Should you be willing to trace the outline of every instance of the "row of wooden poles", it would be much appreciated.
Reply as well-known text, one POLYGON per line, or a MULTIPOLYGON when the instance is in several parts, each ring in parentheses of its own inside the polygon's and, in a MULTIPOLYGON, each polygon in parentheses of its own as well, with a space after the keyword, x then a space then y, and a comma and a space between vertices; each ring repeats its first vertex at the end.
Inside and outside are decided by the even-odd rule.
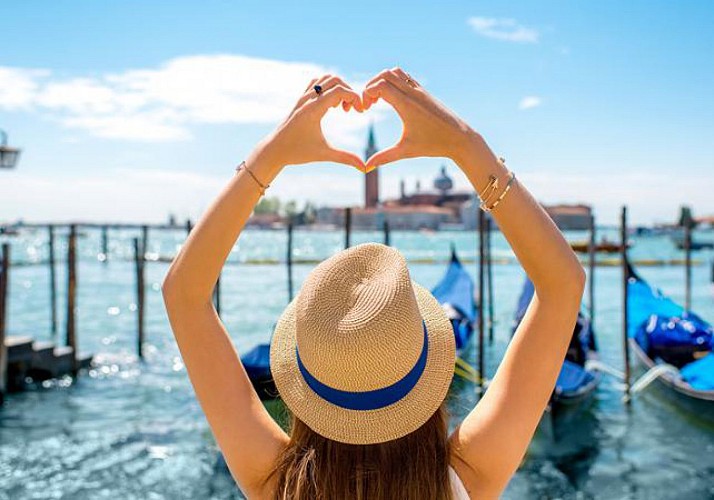
MULTIPOLYGON (((65 342, 77 352, 76 306, 77 286, 77 242, 78 228, 100 228, 102 232, 102 252, 104 262, 108 257, 108 229, 141 229, 141 237, 133 237, 137 310, 137 339, 136 348, 138 356, 142 359, 145 336, 145 273, 146 253, 149 229, 176 229, 177 226, 168 225, 106 224, 83 223, 69 225, 68 245, 66 258, 67 270, 67 288, 65 342)), ((494 327, 493 277, 491 251, 492 220, 481 210, 479 214, 478 273, 477 281, 479 302, 478 327, 479 342, 478 363, 478 374, 485 374, 483 346, 487 330, 489 343, 493 341, 494 327)), ((44 224, 48 229, 50 287, 51 331, 55 339, 58 332, 56 282, 55 224, 44 224)), ((10 266, 10 244, 2 245, 2 273, 0 277, 0 347, 4 344, 8 291, 8 277, 10 266)), ((595 233, 595 218, 590 216, 588 262, 589 271, 588 290, 588 311, 593 324, 595 318, 594 275, 596 246, 595 233)), ((290 302, 294 295, 293 264, 293 223, 288 221, 286 257, 288 298, 290 302)), ((684 240, 686 280, 685 308, 689 309, 691 304, 691 230, 686 226, 684 240)), ((351 208, 346 208, 344 215, 344 248, 351 247, 352 227, 351 208)), ((623 206, 621 218, 622 261, 625 262, 627 234, 627 209, 623 206)), ((213 298, 217 313, 221 315, 221 288, 220 274, 214 289, 213 298)), ((625 333, 624 337, 625 362, 627 385, 629 391, 629 347, 625 333)), ((390 224, 385 220, 382 227, 384 245, 391 245, 390 224)), ((625 332, 627 327, 626 309, 627 295, 623 293, 623 319, 625 332)), ((192 231, 193 225, 189 219, 184 226, 188 235, 192 231)), ((0 369, 2 365, 2 353, 0 353, 0 369)), ((622 287, 626 292, 626 282, 622 287)))

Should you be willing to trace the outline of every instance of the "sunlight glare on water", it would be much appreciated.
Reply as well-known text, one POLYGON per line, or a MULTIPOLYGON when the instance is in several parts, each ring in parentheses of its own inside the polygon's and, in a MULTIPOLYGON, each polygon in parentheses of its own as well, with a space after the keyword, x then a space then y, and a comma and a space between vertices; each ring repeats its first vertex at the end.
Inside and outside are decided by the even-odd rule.
MULTIPOLYGON (((223 463, 194 394, 166 318, 159 287, 169 264, 149 261, 146 265, 146 348, 143 362, 136 357, 136 305, 132 231, 111 231, 107 263, 97 260, 101 245, 99 231, 85 230, 79 242, 78 297, 78 334, 80 350, 95 353, 96 367, 73 383, 69 378, 46 382, 29 391, 10 395, 0 413, 0 497, 9 499, 88 498, 223 498, 242 498, 223 463)), ((532 443, 527 458, 506 491, 506 498, 648 498, 714 498, 714 428, 668 402, 653 390, 636 399, 629 409, 623 405, 616 381, 606 376, 591 405, 571 417, 570 425, 540 431, 532 443)), ((286 266, 272 263, 284 260, 286 236, 284 231, 245 231, 222 276, 222 317, 237 348, 242 354, 259 342, 268 341, 273 325, 287 301, 286 266)), ((29 231, 11 240, 13 262, 10 286, 9 334, 27 334, 42 340, 51 340, 47 265, 36 264, 47 259, 46 231, 29 231)), ((476 235, 468 232, 410 233, 393 231, 391 241, 408 258, 413 279, 430 288, 443 274, 452 240, 475 278, 476 235)), ((494 344, 487 347, 488 374, 492 376, 506 346, 523 274, 501 234, 493 235, 494 257, 511 262, 494 266, 496 336, 494 344)), ((606 266, 597 268, 595 328, 604 362, 622 368, 620 331, 621 309, 620 269, 606 266)), ((343 233, 295 230, 295 258, 311 262, 294 266, 296 288, 318 261, 341 249, 343 233)), ((712 252, 697 252, 693 272, 693 309, 706 319, 714 322, 714 289, 709 281, 712 252)), ((681 303, 684 293, 684 270, 678 266, 640 267, 641 275, 681 303)), ((632 260, 682 258, 667 236, 637 237, 631 253, 632 260)), ((453 428, 477 402, 474 384, 456 379, 449 398, 453 428)), ((150 231, 147 251, 157 255, 172 255, 183 241, 184 233, 150 231)), ((64 334, 65 265, 58 263, 60 341, 64 334)), ((376 232, 353 233, 353 243, 381 241, 382 235, 376 232)), ((57 254, 60 262, 66 251, 66 237, 59 235, 57 254)), ((473 347, 464 356, 473 366, 477 359, 473 347)), ((271 403, 268 408, 275 415, 283 414, 279 404, 271 403)), ((569 239, 585 239, 585 233, 568 233, 569 239)), ((616 230, 607 230, 610 240, 618 240, 616 230)))

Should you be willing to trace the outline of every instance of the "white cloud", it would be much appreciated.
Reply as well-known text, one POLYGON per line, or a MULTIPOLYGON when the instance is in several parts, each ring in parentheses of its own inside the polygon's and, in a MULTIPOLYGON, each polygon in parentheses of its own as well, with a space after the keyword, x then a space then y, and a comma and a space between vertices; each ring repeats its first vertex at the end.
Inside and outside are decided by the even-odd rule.
MULTIPOLYGON (((55 77, 50 71, 0 67, 0 109, 29 109, 48 116, 68 128, 82 130, 99 137, 145 141, 172 141, 190 139, 192 126, 203 124, 274 124, 285 117, 312 77, 335 71, 314 63, 290 62, 225 54, 176 57, 154 68, 132 69, 122 72, 70 78, 55 77)), ((338 120, 326 124, 337 142, 352 143, 364 134, 365 120, 338 120)), ((378 111, 372 119, 382 119, 378 111)))
POLYGON ((519 101, 518 108, 521 110, 526 110, 538 107, 542 104, 542 99, 537 96, 525 96, 519 101))
POLYGON ((29 107, 32 103, 38 88, 38 80, 50 73, 46 70, 31 70, 15 68, 0 67, 0 107, 9 110, 15 110, 29 107))
POLYGON ((468 24, 473 28, 475 32, 484 37, 504 41, 524 43, 537 43, 539 40, 539 34, 537 30, 520 25, 516 20, 505 18, 490 18, 474 16, 468 19, 468 24))

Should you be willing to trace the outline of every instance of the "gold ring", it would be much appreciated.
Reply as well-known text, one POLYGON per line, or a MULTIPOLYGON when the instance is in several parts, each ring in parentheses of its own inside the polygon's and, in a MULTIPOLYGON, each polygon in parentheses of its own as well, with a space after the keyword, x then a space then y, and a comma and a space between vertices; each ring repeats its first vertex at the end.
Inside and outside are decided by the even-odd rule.
POLYGON ((411 87, 416 88, 417 84, 416 83, 408 73, 406 75, 406 83, 411 86, 411 87))

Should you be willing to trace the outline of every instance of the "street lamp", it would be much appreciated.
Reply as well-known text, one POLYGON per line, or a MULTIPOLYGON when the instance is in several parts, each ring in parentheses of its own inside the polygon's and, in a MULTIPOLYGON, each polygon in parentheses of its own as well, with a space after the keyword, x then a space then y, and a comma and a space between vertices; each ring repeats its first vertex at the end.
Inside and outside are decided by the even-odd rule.
POLYGON ((0 136, 2 137, 2 141, 0 143, 0 168, 5 168, 10 169, 14 168, 16 164, 20 154, 21 150, 17 148, 11 147, 7 145, 7 133, 0 128, 0 136))

